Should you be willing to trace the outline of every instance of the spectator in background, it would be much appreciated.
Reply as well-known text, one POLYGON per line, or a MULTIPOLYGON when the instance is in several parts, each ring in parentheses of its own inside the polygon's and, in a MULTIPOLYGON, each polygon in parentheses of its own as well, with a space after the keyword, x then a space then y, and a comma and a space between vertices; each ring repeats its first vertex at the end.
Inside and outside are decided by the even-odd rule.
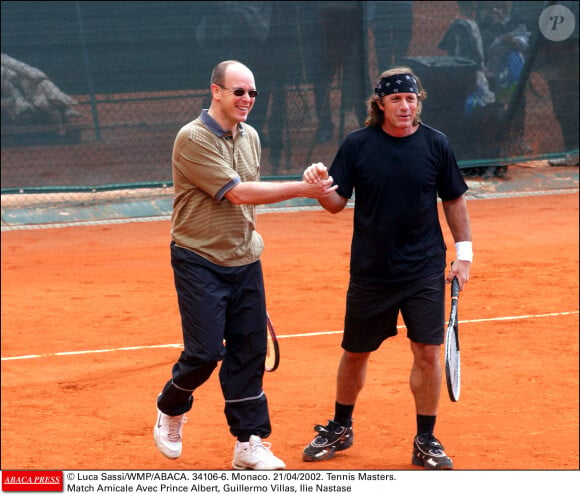
POLYGON ((476 64, 478 72, 477 85, 481 90, 482 105, 495 101, 495 95, 489 91, 489 87, 488 82, 485 76, 485 56, 482 37, 479 27, 475 19, 477 10, 477 2, 471 1, 457 1, 458 9, 458 15, 448 28, 438 46, 438 48, 446 52, 450 56, 461 57, 471 60, 476 64))
POLYGON ((539 60, 539 70, 546 78, 555 116, 561 128, 564 148, 566 155, 562 158, 553 159, 548 162, 553 166, 578 166, 579 162, 578 150, 579 146, 579 57, 579 1, 563 1, 561 2, 544 2, 544 7, 551 5, 559 4, 568 8, 574 17, 575 25, 572 35, 566 39, 559 41, 551 41, 544 38, 541 46, 539 60))
MULTIPOLYGON (((288 91, 287 85, 296 85, 303 81, 302 76, 301 64, 303 60, 297 47, 301 48, 298 31, 298 18, 300 6, 293 2, 271 2, 273 6, 271 21, 271 27, 267 43, 270 49, 275 48, 276 56, 268 57, 269 69, 270 74, 269 78, 270 88, 265 91, 271 95, 270 109, 267 120, 269 159, 272 175, 280 174, 282 151, 284 147, 284 135, 288 136, 289 124, 289 113, 288 108, 290 95, 288 91)), ((290 152, 288 145, 286 159, 288 160, 290 152)))
POLYGON ((362 103, 365 99, 367 80, 365 76, 365 64, 361 55, 363 50, 363 22, 361 2, 349 1, 318 1, 304 3, 301 24, 306 25, 304 44, 312 54, 307 69, 310 73, 309 78, 314 83, 315 104, 318 121, 318 126, 315 138, 318 143, 328 142, 332 137, 335 125, 332 119, 330 92, 335 81, 339 83, 341 96, 341 111, 354 110, 359 125, 363 126, 366 116, 366 109, 362 103))
MULTIPOLYGON (((461 57, 473 61, 476 65, 476 71, 473 92, 466 98, 464 117, 464 129, 465 135, 478 136, 473 145, 477 147, 476 153, 479 158, 498 158, 500 154, 500 139, 497 130, 502 121, 502 114, 501 107, 496 104, 496 98, 494 93, 490 88, 486 73, 484 45, 480 29, 475 19, 477 11, 478 2, 470 1, 457 1, 459 11, 458 15, 445 33, 438 47, 450 56, 461 57)), ((468 168, 464 173, 468 175, 483 175, 486 171, 486 167, 468 168)), ((505 173, 505 168, 496 171, 502 177, 505 173)))
POLYGON ((375 49, 379 71, 385 70, 398 63, 402 57, 407 56, 412 37, 413 19, 412 1, 371 1, 366 3, 369 25, 373 33, 375 49))
MULTIPOLYGON (((484 44, 486 74, 491 88, 494 92, 498 103, 506 110, 512 102, 515 88, 518 84, 525 61, 525 55, 528 48, 531 34, 527 29, 524 18, 513 8, 513 1, 489 1, 481 3, 478 23, 484 44)), ((512 122, 507 122, 510 126, 508 134, 505 138, 507 144, 504 154, 512 155, 523 154, 531 152, 531 148, 525 144, 524 139, 526 111, 526 99, 524 91, 519 100, 515 104, 512 122)), ((490 175, 491 169, 486 172, 490 175)))

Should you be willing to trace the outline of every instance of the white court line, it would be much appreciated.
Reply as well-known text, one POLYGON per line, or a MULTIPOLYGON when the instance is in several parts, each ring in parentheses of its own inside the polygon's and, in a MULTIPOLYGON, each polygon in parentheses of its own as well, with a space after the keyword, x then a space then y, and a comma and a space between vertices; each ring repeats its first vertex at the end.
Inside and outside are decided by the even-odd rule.
MULTIPOLYGON (((41 354, 35 354, 1 358, 1 362, 8 361, 43 358, 57 356, 62 356, 81 355, 122 351, 133 351, 150 349, 171 348, 183 348, 183 344, 169 344, 142 346, 124 347, 107 349, 78 351, 60 352, 41 354)), ((461 321, 461 325, 472 323, 515 320, 564 316, 578 314, 580 311, 576 311, 558 312, 542 314, 514 316, 466 320, 461 321)), ((330 331, 288 335, 279 335, 277 339, 290 338, 295 338, 341 334, 342 330, 338 331, 330 331)), ((405 328, 401 324, 398 329, 405 328)))

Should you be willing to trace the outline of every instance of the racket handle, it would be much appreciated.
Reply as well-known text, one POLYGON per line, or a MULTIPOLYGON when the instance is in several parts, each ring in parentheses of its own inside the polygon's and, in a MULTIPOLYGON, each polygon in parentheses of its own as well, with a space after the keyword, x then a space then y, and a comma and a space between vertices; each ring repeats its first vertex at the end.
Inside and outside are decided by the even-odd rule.
POLYGON ((451 288, 451 297, 453 298, 457 298, 459 293, 459 282, 457 278, 458 277, 454 277, 452 281, 451 288))

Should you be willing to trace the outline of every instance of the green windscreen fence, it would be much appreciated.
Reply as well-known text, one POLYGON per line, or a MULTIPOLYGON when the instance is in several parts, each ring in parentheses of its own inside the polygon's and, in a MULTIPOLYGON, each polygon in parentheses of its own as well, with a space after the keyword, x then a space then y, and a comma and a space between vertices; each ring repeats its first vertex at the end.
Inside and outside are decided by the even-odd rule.
POLYGON ((171 150, 177 130, 209 106, 209 81, 212 68, 221 60, 238 59, 253 69, 259 94, 248 122, 259 130, 263 143, 262 176, 280 178, 298 175, 313 161, 330 164, 344 136, 364 124, 367 101, 382 71, 397 65, 412 67, 429 94, 423 105, 422 121, 448 135, 463 170, 578 153, 578 2, 402 2, 293 2, 83 1, 1 2, 2 46, 2 198, 30 193, 58 193, 171 186, 171 150))

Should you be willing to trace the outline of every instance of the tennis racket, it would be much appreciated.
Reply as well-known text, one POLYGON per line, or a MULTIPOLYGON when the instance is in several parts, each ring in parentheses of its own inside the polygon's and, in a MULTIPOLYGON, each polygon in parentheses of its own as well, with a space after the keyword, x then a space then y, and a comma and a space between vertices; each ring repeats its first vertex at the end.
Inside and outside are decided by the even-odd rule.
POLYGON ((278 367, 280 360, 280 353, 279 346, 276 335, 274 327, 268 314, 267 315, 267 350, 265 362, 265 369, 267 372, 271 372, 275 371, 278 367))
POLYGON ((447 387, 450 399, 453 403, 459 400, 461 387, 461 378, 460 353, 458 329, 458 306, 459 284, 457 278, 454 278, 451 285, 451 304, 449 321, 446 332, 445 353, 445 367, 447 387))

